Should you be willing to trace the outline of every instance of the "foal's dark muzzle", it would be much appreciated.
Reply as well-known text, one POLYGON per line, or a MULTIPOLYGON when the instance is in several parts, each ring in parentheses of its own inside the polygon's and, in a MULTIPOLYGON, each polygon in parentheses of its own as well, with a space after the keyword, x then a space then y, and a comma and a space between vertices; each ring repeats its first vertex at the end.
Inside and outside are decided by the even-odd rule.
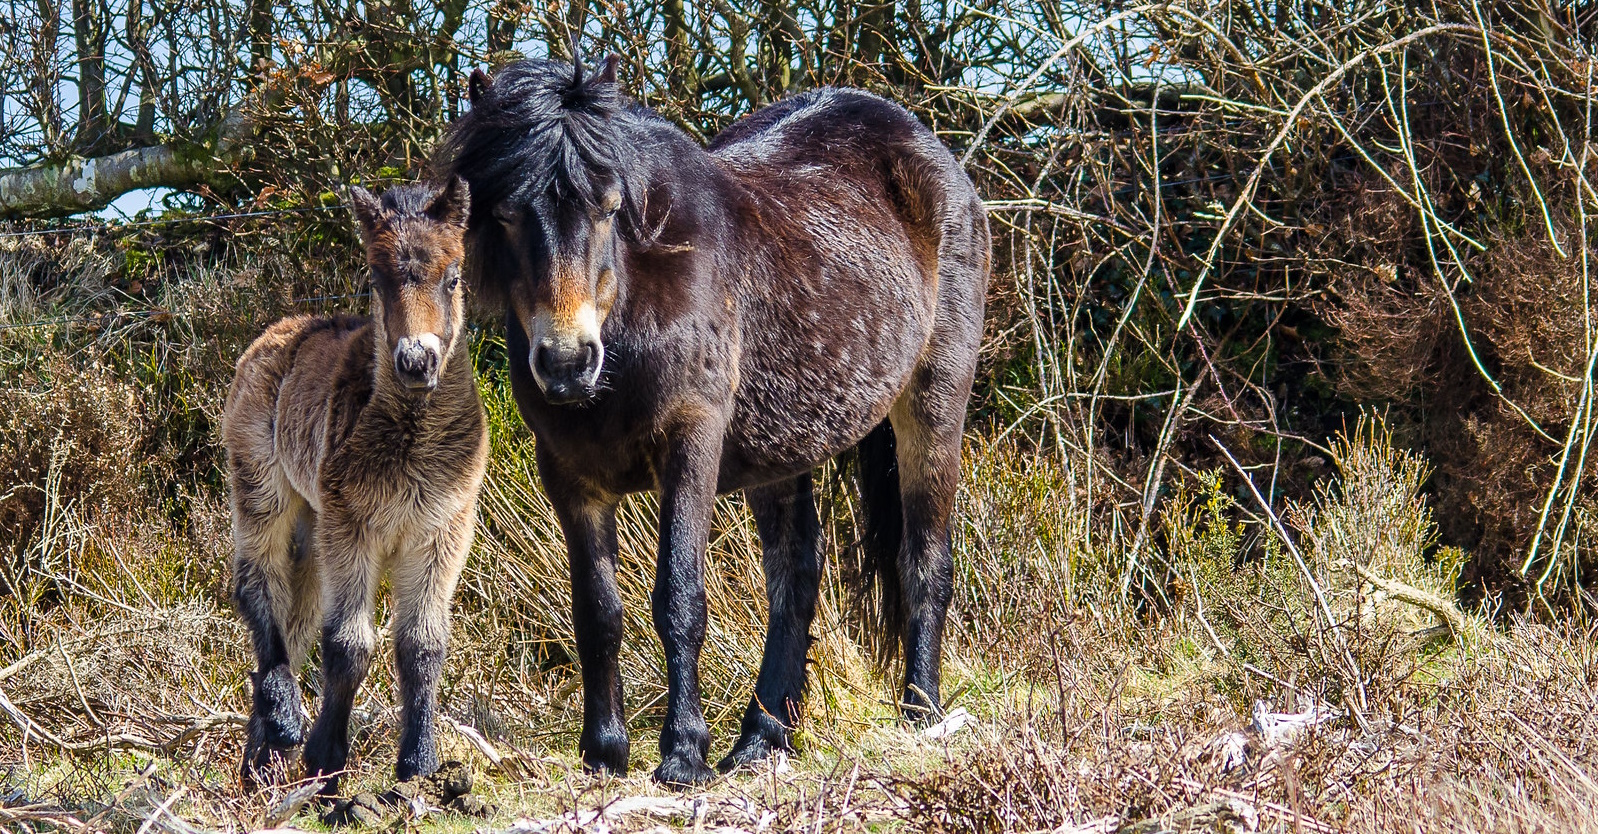
POLYGON ((554 404, 566 404, 590 399, 594 392, 603 358, 603 346, 595 339, 576 339, 566 340, 544 339, 534 346, 529 359, 533 374, 547 400, 554 404))
POLYGON ((436 336, 432 339, 407 337, 401 339, 395 349, 393 358, 396 378, 411 391, 428 392, 436 388, 441 360, 440 351, 428 342, 437 341, 436 336))

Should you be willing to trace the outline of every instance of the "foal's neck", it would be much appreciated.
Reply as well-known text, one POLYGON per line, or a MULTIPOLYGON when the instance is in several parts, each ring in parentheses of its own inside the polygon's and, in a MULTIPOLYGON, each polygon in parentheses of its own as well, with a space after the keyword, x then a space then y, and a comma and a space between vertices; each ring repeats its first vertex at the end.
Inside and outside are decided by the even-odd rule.
POLYGON ((458 419, 463 409, 469 409, 474 405, 475 382, 470 359, 464 340, 457 336, 437 385, 432 391, 424 393, 411 391, 397 379, 391 356, 386 355, 384 340, 375 339, 372 405, 397 422, 412 424, 418 428, 446 424, 458 419))

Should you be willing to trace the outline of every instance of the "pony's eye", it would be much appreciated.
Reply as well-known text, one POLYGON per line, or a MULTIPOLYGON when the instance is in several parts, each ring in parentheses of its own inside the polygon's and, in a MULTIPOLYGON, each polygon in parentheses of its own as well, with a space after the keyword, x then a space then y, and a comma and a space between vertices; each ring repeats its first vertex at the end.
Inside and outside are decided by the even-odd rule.
POLYGON ((512 207, 502 205, 496 207, 492 213, 495 219, 501 224, 508 227, 512 227, 520 223, 522 216, 522 212, 512 207))

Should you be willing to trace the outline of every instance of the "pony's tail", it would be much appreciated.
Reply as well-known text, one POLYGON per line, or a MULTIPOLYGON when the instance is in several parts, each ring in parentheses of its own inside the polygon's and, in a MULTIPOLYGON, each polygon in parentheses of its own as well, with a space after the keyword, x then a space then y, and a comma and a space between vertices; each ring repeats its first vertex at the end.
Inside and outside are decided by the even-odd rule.
POLYGON ((905 625, 904 603, 899 571, 899 557, 903 532, 903 518, 895 436, 889 422, 885 419, 858 443, 856 451, 862 514, 859 569, 855 591, 857 610, 861 613, 868 644, 873 645, 878 664, 885 672, 901 654, 905 625))

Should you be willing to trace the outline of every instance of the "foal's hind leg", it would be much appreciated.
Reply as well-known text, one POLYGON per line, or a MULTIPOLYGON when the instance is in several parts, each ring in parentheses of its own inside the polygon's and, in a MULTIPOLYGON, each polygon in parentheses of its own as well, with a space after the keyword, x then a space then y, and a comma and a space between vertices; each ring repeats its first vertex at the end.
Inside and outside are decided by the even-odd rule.
POLYGON ((717 765, 724 772, 769 756, 774 750, 790 748, 790 732, 797 722, 806 676, 806 657, 810 642, 809 628, 815 611, 821 571, 818 546, 820 530, 814 502, 811 475, 807 473, 791 480, 744 490, 761 538, 765 576, 770 613, 763 657, 754 696, 745 712, 739 738, 731 753, 717 765))
POLYGON ((396 612, 394 632, 402 714, 402 722, 395 778, 404 781, 419 775, 430 775, 439 768, 435 725, 439 682, 445 658, 450 627, 451 601, 471 543, 475 513, 471 506, 456 515, 443 529, 431 531, 425 538, 400 552, 393 568, 393 583, 396 612))
POLYGON ((889 416, 896 440, 904 528, 897 564, 902 602, 901 645, 905 662, 904 686, 900 701, 903 717, 915 721, 928 719, 940 711, 941 642, 946 615, 953 591, 953 567, 949 526, 959 480, 964 411, 971 379, 939 380, 936 371, 917 371, 916 380, 895 405, 889 416), (958 387, 958 397, 950 389, 958 387))
POLYGON ((307 510, 302 499, 269 482, 270 476, 236 459, 233 466, 234 599, 239 613, 250 632, 258 668, 252 675, 252 703, 241 775, 247 785, 285 769, 287 752, 302 742, 300 699, 296 673, 304 657, 303 642, 297 629, 306 607, 316 605, 316 588, 306 589, 302 577, 310 570, 310 555, 295 546, 295 532, 307 510))
POLYGON ((348 726, 354 698, 367 673, 375 641, 373 625, 373 600, 380 569, 380 553, 366 526, 331 507, 319 517, 315 538, 326 608, 322 634, 323 702, 305 745, 303 757, 307 776, 329 778, 322 791, 327 794, 337 793, 338 773, 344 769, 349 750, 348 726))

